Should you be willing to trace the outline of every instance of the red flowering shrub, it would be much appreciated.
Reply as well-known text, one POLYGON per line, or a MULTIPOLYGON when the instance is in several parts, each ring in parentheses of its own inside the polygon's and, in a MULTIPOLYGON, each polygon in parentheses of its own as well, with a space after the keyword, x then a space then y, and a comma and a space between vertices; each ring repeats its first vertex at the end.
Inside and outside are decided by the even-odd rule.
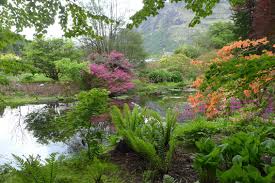
POLYGON ((101 83, 101 87, 105 87, 113 94, 117 94, 124 93, 133 88, 134 88, 134 84, 131 81, 133 77, 133 74, 131 70, 132 66, 124 57, 125 56, 121 53, 116 51, 112 51, 109 55, 104 55, 100 57, 100 61, 98 61, 96 56, 94 55, 90 56, 90 57, 94 63, 90 65, 90 70, 92 75, 99 79, 101 83))

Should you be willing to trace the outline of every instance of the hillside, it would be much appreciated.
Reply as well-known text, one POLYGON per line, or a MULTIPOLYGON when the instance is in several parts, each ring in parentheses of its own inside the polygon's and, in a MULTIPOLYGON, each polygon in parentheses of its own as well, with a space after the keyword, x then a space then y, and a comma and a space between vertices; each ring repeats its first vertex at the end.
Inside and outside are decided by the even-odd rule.
POLYGON ((215 22, 219 21, 223 21, 230 20, 231 12, 229 3, 225 0, 221 0, 221 1, 215 8, 212 15, 206 18, 198 25, 191 29, 188 25, 194 16, 192 12, 184 8, 184 3, 167 3, 165 7, 159 11, 159 15, 155 17, 151 17, 140 25, 136 30, 143 35, 144 41, 144 46, 147 52, 151 54, 159 54, 163 52, 170 52, 172 51, 181 44, 186 43, 191 43, 193 38, 196 33, 205 31, 209 26, 215 22))

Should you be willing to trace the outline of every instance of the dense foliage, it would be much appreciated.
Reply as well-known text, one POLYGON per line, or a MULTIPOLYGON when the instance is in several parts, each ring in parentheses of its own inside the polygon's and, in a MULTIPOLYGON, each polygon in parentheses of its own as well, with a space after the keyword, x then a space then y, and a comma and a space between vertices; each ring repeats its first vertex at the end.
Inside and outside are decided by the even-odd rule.
POLYGON ((225 109, 228 103, 228 99, 235 97, 243 101, 257 100, 253 102, 259 107, 264 103, 261 102, 268 100, 266 97, 272 97, 274 94, 272 90, 268 90, 273 87, 275 61, 274 63, 274 55, 272 51, 272 46, 266 38, 255 40, 256 41, 250 40, 238 41, 222 48, 218 53, 218 58, 213 61, 204 77, 198 77, 193 85, 200 88, 204 93, 206 97, 200 92, 188 99, 192 103, 193 107, 197 107, 202 104, 206 104, 206 111, 209 117, 214 116, 225 109))
POLYGON ((66 36, 70 37, 73 36, 85 35, 98 38, 93 29, 93 26, 88 22, 91 20, 101 20, 108 23, 112 21, 112 20, 105 16, 95 14, 86 10, 76 2, 68 0, 62 1, 58 0, 48 1, 43 1, 37 0, 33 1, 23 0, 22 1, 12 0, 13 1, 2 0, 0 3, 1 10, 0 13, 1 14, 0 18, 1 26, 8 29, 15 27, 17 31, 21 32, 24 28, 29 27, 34 27, 38 35, 46 33, 49 26, 54 24, 56 21, 55 17, 58 16, 59 23, 66 36))
POLYGON ((82 74, 83 72, 87 72, 88 68, 88 63, 82 62, 80 63, 74 60, 70 60, 69 58, 63 58, 63 59, 55 61, 55 63, 54 63, 57 70, 58 70, 59 78, 64 77, 66 77, 71 80, 76 81, 81 81, 82 79, 82 74))
POLYGON ((195 59, 199 57, 200 55, 201 54, 199 49, 195 47, 188 45, 182 45, 182 46, 178 48, 173 52, 176 54, 181 54, 185 55, 190 58, 195 59))
POLYGON ((123 54, 119 52, 115 51, 113 51, 108 55, 104 55, 99 57, 98 59, 98 55, 94 55, 94 54, 90 56, 92 62, 94 62, 94 63, 90 65, 90 70, 92 75, 99 79, 99 86, 107 88, 112 94, 115 94, 124 93, 133 88, 134 86, 131 80, 133 78, 133 74, 131 70, 132 66, 125 58, 123 54))
POLYGON ((196 45, 202 48, 212 48, 219 49, 228 44, 238 39, 238 34, 235 33, 236 27, 232 22, 217 22, 211 25, 206 33, 201 33, 197 36, 196 36, 194 41, 196 45))
POLYGON ((182 77, 181 73, 177 71, 171 72, 164 70, 156 70, 149 73, 149 78, 150 82, 156 83, 165 82, 180 82, 182 81, 182 77))
POLYGON ((242 131, 235 134, 223 140, 222 144, 217 145, 209 139, 202 139, 196 143, 199 150, 194 163, 194 167, 200 172, 200 182, 205 183, 213 183, 218 181, 223 183, 239 181, 247 183, 252 182, 273 182, 275 174, 274 153, 275 148, 274 133, 274 127, 262 127, 259 129, 254 129, 248 132, 242 131))
POLYGON ((81 92, 78 96, 79 101, 75 107, 69 112, 67 114, 64 120, 67 120, 69 126, 73 132, 73 134, 80 133, 80 135, 87 147, 87 153, 89 158, 92 159, 98 155, 101 151, 102 140, 103 136, 100 130, 96 128, 96 123, 93 123, 92 118, 96 116, 106 112, 107 109, 108 93, 106 90, 97 89, 93 89, 87 92, 81 92))
POLYGON ((0 55, 0 73, 3 73, 13 75, 17 75, 26 72, 30 72, 35 71, 35 70, 32 65, 27 63, 23 62, 21 58, 13 54, 2 54, 4 55, 0 55))
POLYGON ((70 59, 74 62, 80 61, 82 55, 81 51, 77 49, 71 41, 69 41, 62 39, 52 39, 48 40, 44 39, 37 39, 33 41, 26 47, 26 48, 23 54, 23 58, 27 63, 31 63, 32 65, 38 69, 38 72, 42 73, 46 76, 54 80, 59 80, 59 72, 60 72, 56 67, 54 62, 63 59, 70 59))
POLYGON ((175 140, 173 134, 176 127, 176 115, 169 111, 167 113, 165 118, 163 118, 158 114, 153 111, 148 110, 144 109, 139 110, 138 107, 134 107, 133 111, 130 111, 129 107, 126 104, 122 112, 116 107, 113 108, 112 113, 112 120, 116 128, 119 135, 126 141, 127 145, 137 153, 141 155, 149 161, 150 165, 153 170, 157 170, 162 174, 167 173, 171 162, 175 147, 175 140))

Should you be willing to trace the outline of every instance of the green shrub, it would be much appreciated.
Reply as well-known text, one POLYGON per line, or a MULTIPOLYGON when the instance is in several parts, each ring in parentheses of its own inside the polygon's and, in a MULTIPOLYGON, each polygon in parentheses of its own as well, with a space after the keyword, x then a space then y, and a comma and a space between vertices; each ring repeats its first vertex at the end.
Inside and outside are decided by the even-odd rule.
POLYGON ((117 107, 113 107, 112 113, 112 120, 118 132, 123 138, 129 146, 131 148, 137 153, 141 155, 150 162, 151 167, 157 171, 162 174, 167 173, 170 165, 175 146, 174 131, 176 127, 176 116, 169 109, 164 120, 158 113, 145 109, 138 109, 138 107, 134 107, 133 111, 131 112, 128 106, 125 105, 122 113, 117 107))
POLYGON ((176 131, 175 130, 176 137, 178 140, 183 142, 187 144, 193 144, 200 139, 204 137, 210 137, 215 134, 222 131, 226 126, 226 125, 224 122, 220 121, 215 122, 208 121, 204 118, 199 118, 195 120, 184 124, 178 127, 176 131))
POLYGON ((167 82, 180 82, 182 81, 182 77, 180 72, 176 71, 172 72, 170 72, 166 70, 154 70, 156 71, 152 71, 149 75, 149 80, 154 83, 167 82))
POLYGON ((165 82, 169 79, 170 73, 165 70, 154 70, 156 71, 152 71, 149 75, 149 80, 154 83, 165 82))
POLYGON ((180 72, 178 71, 173 71, 175 72, 171 72, 170 75, 170 81, 173 82, 181 82, 182 80, 182 76, 180 72))
POLYGON ((6 75, 0 73, 0 85, 8 85, 10 82, 6 75))
POLYGON ((238 39, 238 36, 236 36, 235 31, 235 27, 233 23, 231 22, 217 22, 215 23, 209 27, 208 31, 204 33, 200 33, 196 36, 194 41, 196 45, 197 45, 203 48, 214 48, 218 49, 221 48, 227 44, 232 42, 238 39))
POLYGON ((23 74, 23 77, 21 78, 21 82, 26 83, 30 82, 34 80, 34 75, 29 73, 30 74, 23 74))
POLYGON ((184 79, 193 80, 205 70, 205 68, 197 65, 193 65, 191 61, 192 61, 192 59, 181 53, 177 54, 174 54, 170 56, 163 56, 160 60, 158 66, 157 64, 155 68, 151 68, 155 70, 158 69, 164 69, 170 72, 172 72, 176 71, 180 72, 182 76, 184 79))
POLYGON ((95 183, 102 183, 107 182, 108 179, 110 179, 110 175, 112 174, 116 174, 117 170, 117 167, 114 165, 110 163, 104 162, 97 159, 95 159, 92 164, 88 167, 88 171, 90 172, 91 177, 94 182, 95 183))
POLYGON ((181 54, 185 55, 190 58, 194 59, 199 57, 200 55, 200 50, 198 48, 188 45, 184 45, 178 48, 173 52, 176 54, 181 54))
POLYGON ((95 126, 91 120, 91 118, 106 112, 108 105, 108 97, 109 91, 102 89, 93 89, 89 91, 79 93, 78 98, 78 102, 73 108, 67 115, 66 119, 64 119, 68 121, 68 128, 73 129, 74 133, 81 133, 82 137, 87 145, 87 149, 88 149, 87 153, 89 158, 92 159, 97 156, 101 152, 102 142, 103 135, 101 130, 97 128, 94 128, 95 126))
POLYGON ((266 126, 255 129, 254 127, 253 131, 245 132, 242 131, 229 137, 224 140, 221 145, 217 145, 208 139, 203 139, 195 143, 200 151, 196 156, 194 163, 194 168, 200 172, 200 182, 205 183, 210 183, 219 181, 223 183, 238 182, 250 183, 251 182, 273 182, 275 177, 275 165, 274 161, 275 149, 275 126, 264 127, 266 126))
POLYGON ((56 61, 55 60, 55 65, 58 71, 59 71, 59 75, 60 79, 62 76, 63 78, 65 77, 71 80, 76 81, 81 81, 82 79, 82 75, 80 74, 88 69, 88 64, 84 62, 80 63, 79 63, 68 58, 63 58, 63 59, 56 61))

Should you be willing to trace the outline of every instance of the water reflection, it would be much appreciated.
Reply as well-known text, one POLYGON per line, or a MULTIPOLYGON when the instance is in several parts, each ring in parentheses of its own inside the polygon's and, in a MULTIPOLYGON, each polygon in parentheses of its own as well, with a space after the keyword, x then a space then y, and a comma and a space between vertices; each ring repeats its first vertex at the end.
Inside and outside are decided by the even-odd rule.
POLYGON ((63 143, 53 143, 51 142, 47 144, 42 144, 38 142, 38 138, 35 137, 33 133, 29 131, 25 122, 27 115, 33 112, 40 112, 48 108, 52 109, 58 113, 62 110, 68 106, 64 104, 52 104, 50 105, 42 104, 40 105, 31 105, 21 106, 16 108, 12 108, 8 107, 4 110, 3 114, 0 118, 0 164, 11 160, 11 154, 22 155, 28 156, 29 155, 35 155, 39 154, 43 159, 50 154, 55 152, 62 153, 66 152, 66 148, 67 146, 63 143))
POLYGON ((136 98, 136 100, 135 102, 139 105, 143 107, 146 107, 155 111, 159 113, 163 116, 164 116, 166 112, 169 108, 175 111, 177 111, 178 108, 186 105, 187 103, 187 99, 189 95, 189 93, 179 93, 181 94, 169 95, 151 96, 144 96, 136 98))
POLYGON ((64 141, 72 136, 72 134, 67 134, 67 131, 71 130, 66 127, 69 125, 67 125, 65 120, 63 120, 63 117, 66 111, 70 108, 70 104, 54 105, 56 104, 52 105, 48 105, 39 110, 29 113, 25 118, 24 122, 26 123, 26 127, 25 128, 29 131, 33 133, 34 137, 36 137, 38 142, 42 144, 47 144, 50 142, 59 142, 64 141))

